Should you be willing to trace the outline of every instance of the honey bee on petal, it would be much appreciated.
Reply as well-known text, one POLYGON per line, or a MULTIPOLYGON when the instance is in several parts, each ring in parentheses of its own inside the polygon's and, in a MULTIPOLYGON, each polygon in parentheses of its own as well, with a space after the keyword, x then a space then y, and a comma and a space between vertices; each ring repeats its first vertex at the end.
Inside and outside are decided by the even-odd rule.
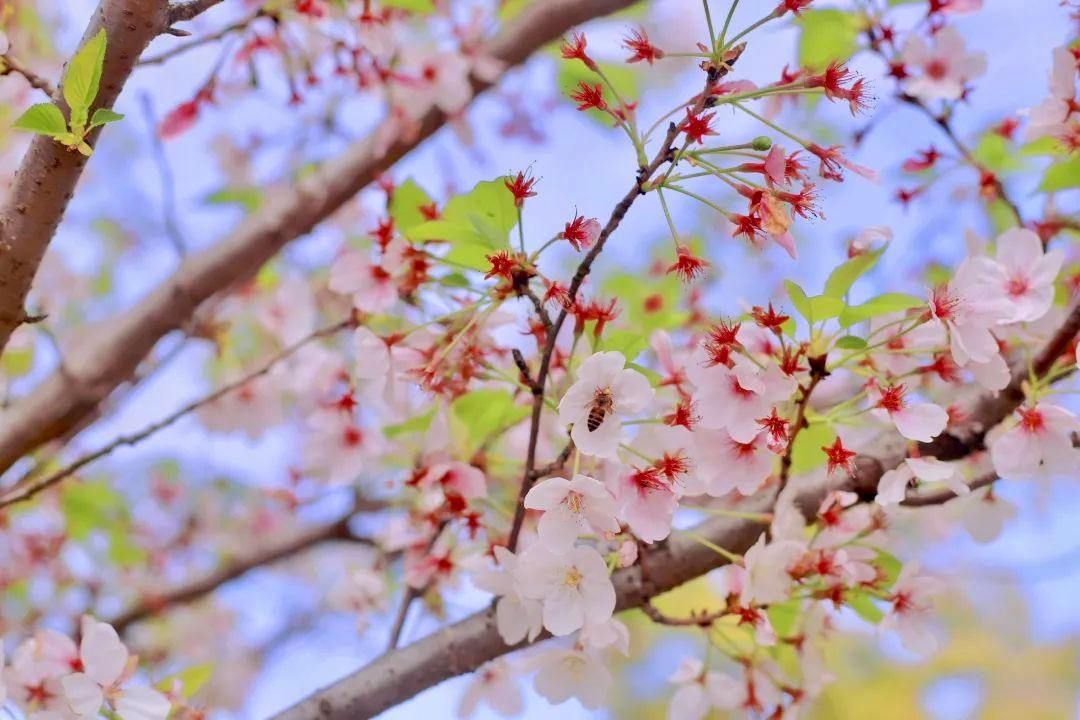
POLYGON ((590 432, 595 432, 603 422, 606 417, 613 409, 613 397, 610 389, 605 387, 597 389, 589 406, 589 410, 587 418, 587 427, 590 432))

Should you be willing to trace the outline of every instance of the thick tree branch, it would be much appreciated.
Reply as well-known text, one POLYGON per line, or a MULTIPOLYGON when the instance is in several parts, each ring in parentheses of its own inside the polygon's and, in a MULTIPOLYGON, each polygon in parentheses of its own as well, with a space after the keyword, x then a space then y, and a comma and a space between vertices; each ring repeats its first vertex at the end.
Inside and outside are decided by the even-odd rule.
MULTIPOLYGON (((215 247, 187 257, 175 274, 129 311, 102 324, 76 352, 66 373, 53 373, 29 395, 0 415, 0 473, 38 445, 63 435, 93 411, 118 386, 128 380, 161 337, 186 325, 202 301, 252 276, 287 243, 308 232, 445 123, 446 117, 434 110, 424 117, 417 131, 406 136, 401 135, 384 150, 375 139, 381 132, 359 141, 288 188, 283 188, 215 247)), ((509 66, 517 65, 575 25, 629 6, 633 0, 549 0, 532 4, 484 47, 489 54, 509 66)), ((482 92, 488 85, 477 80, 475 89, 482 92)))
MULTIPOLYGON (((29 319, 24 303, 38 268, 85 167, 87 158, 66 148, 47 136, 35 134, 23 158, 0 212, 0 354, 14 329, 29 319)), ((108 43, 99 90, 90 112, 98 108, 111 108, 132 71, 139 56, 151 41, 167 27, 167 0, 101 0, 83 36, 83 43, 104 28, 108 43)), ((53 90, 52 98, 66 115, 67 107, 58 91, 53 90)), ((101 128, 88 134, 87 141, 93 147, 101 128)))

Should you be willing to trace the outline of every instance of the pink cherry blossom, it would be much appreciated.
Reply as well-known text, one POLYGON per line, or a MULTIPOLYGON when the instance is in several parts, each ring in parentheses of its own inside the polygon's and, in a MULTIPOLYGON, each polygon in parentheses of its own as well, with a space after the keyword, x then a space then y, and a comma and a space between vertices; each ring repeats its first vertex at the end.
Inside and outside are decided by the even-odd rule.
POLYGON ((920 570, 918 563, 911 563, 903 567, 890 594, 891 609, 879 626, 882 631, 895 631, 906 648, 912 652, 922 655, 930 654, 938 648, 938 642, 929 623, 929 617, 932 610, 932 597, 938 592, 940 585, 938 580, 929 576, 918 574, 920 570))
POLYGON ((668 720, 703 720, 713 708, 722 709, 734 709, 739 706, 740 684, 736 679, 726 674, 712 671, 706 672, 703 663, 696 658, 684 657, 675 671, 669 676, 668 681, 677 686, 669 704, 667 714, 668 720))
POLYGON ((370 568, 363 567, 352 570, 342 577, 331 589, 327 598, 329 606, 338 610, 357 614, 357 630, 362 633, 367 627, 367 617, 370 613, 384 609, 386 605, 387 595, 386 583, 382 574, 370 568))
POLYGON ((391 274, 378 263, 373 262, 366 256, 355 250, 348 250, 333 261, 331 265, 328 286, 331 291, 343 295, 351 295, 355 308, 370 313, 381 313, 391 308, 398 299, 398 291, 391 274))
POLYGON ((1080 421, 1070 412, 1058 406, 1043 402, 1032 406, 1024 406, 1015 411, 1013 426, 991 440, 989 445, 991 459, 995 472, 1005 479, 1017 479, 1075 472, 1080 465, 1080 451, 1073 447, 1072 435, 1080 430, 1080 421))
POLYGON ((992 542, 999 537, 1005 524, 1017 516, 1017 506, 996 494, 991 486, 972 493, 966 498, 951 503, 949 507, 959 512, 962 524, 967 532, 976 542, 985 544, 992 542))
POLYGON ((251 439, 259 438, 267 429, 281 424, 285 419, 284 375, 272 372, 247 381, 237 388, 198 409, 197 414, 201 422, 208 430, 225 433, 239 431, 251 439))
POLYGON ((535 485, 526 496, 524 502, 526 508, 544 511, 537 526, 540 541, 554 548, 570 548, 579 536, 590 534, 615 533, 619 528, 614 500, 603 484, 593 478, 583 475, 575 475, 572 480, 556 477, 549 478, 535 485))
POLYGON ((565 393, 558 406, 559 420, 565 425, 573 425, 571 436, 578 450, 583 454, 606 458, 615 458, 621 438, 622 416, 642 411, 653 399, 653 391, 645 377, 634 370, 625 368, 625 357, 622 353, 611 351, 596 353, 585 360, 578 369, 576 382, 565 393), (589 418, 598 402, 608 402, 611 406, 594 430, 589 430, 589 418))
POLYGON ((705 350, 699 347, 688 367, 688 374, 696 389, 694 396, 701 419, 701 427, 716 430, 725 428, 737 442, 751 443, 761 430, 756 418, 768 416, 775 403, 789 399, 794 392, 797 381, 782 372, 773 362, 762 369, 743 356, 737 356, 732 369, 722 365, 707 367, 705 350))
POLYGON ((555 636, 568 635, 583 626, 586 622, 599 623, 610 619, 615 607, 615 592, 604 560, 596 550, 590 547, 576 546, 563 553, 552 552, 544 544, 535 544, 520 557, 515 570, 516 585, 524 597, 541 601, 543 608, 543 626, 555 636))
POLYGON ((369 461, 379 450, 382 444, 378 429, 359 426, 351 415, 334 407, 317 411, 310 416, 307 423, 309 430, 302 449, 303 465, 304 470, 333 484, 345 484, 353 482, 362 477, 369 468, 369 461))
POLYGON ((904 84, 905 92, 924 101, 930 101, 939 99, 956 100, 962 96, 966 83, 986 72, 986 56, 982 51, 967 52, 962 36, 951 26, 945 26, 933 36, 933 47, 929 46, 923 39, 914 34, 910 34, 904 45, 901 56, 904 64, 921 72, 907 79, 904 84))
POLYGON ((1072 104, 1076 99, 1076 82, 1077 74, 1076 63, 1068 47, 1056 47, 1052 52, 1052 66, 1049 85, 1050 95, 1038 105, 1030 110, 1028 126, 1025 131, 1025 139, 1034 140, 1044 136, 1063 137, 1066 133, 1067 120, 1070 116, 1072 104))
POLYGON ((418 486, 422 489, 439 488, 444 495, 456 495, 468 500, 480 498, 487 496, 486 481, 483 471, 471 465, 458 461, 454 461, 446 463, 438 463, 431 466, 419 479, 418 486))
POLYGON ((1000 235, 997 241, 996 262, 994 266, 994 277, 998 292, 1008 300, 1012 307, 1012 313, 1008 318, 1008 322, 1028 322, 1038 320, 1051 308, 1054 296, 1054 282, 1064 260, 1063 252, 1056 249, 1045 252, 1041 241, 1037 234, 1028 229, 1012 228, 1000 235))
POLYGON ((524 707, 520 689, 515 679, 515 673, 508 661, 500 658, 484 664, 475 671, 461 698, 457 710, 458 717, 467 718, 472 716, 481 702, 485 703, 502 717, 513 717, 519 715, 524 707))
POLYGON ((868 396, 873 406, 872 412, 876 417, 892 422, 900 433, 906 438, 921 442, 928 442, 943 431, 948 422, 948 414, 943 408, 931 403, 908 403, 906 397, 906 387, 902 384, 890 386, 882 389, 875 384, 868 388, 868 396))
POLYGON ((746 572, 739 601, 745 605, 754 604, 763 605, 782 602, 788 598, 792 580, 788 570, 807 550, 805 543, 792 540, 775 540, 769 543, 764 532, 756 542, 744 555, 743 561, 746 572))
POLYGON ((613 617, 601 623, 594 623, 586 622, 579 634, 579 642, 589 649, 600 650, 611 648, 617 650, 624 656, 629 656, 630 646, 630 633, 626 625, 613 617))
POLYGON ((766 433, 760 431, 746 442, 741 442, 732 437, 727 430, 709 430, 696 428, 693 432, 694 446, 694 461, 703 491, 712 497, 721 497, 736 490, 744 495, 751 495, 759 490, 772 473, 776 462, 776 456, 768 447, 766 433))
POLYGON ((956 364, 963 367, 970 361, 981 363, 990 362, 999 352, 998 343, 990 329, 1007 321, 1012 309, 1008 302, 994 287, 993 271, 986 263, 970 257, 962 262, 947 286, 934 291, 931 298, 930 309, 932 317, 944 326, 948 334, 951 353, 956 364))

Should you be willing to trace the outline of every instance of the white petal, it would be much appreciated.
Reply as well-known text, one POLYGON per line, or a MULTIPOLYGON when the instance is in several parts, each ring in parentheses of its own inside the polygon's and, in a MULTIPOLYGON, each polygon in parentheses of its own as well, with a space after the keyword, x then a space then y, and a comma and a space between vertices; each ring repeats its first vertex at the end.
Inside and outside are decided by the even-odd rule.
POLYGON ((110 624, 95 621, 91 623, 80 644, 80 655, 86 674, 100 685, 106 687, 116 682, 125 668, 129 653, 110 624))
POLYGON ((171 709, 171 703, 164 695, 147 686, 136 686, 124 690, 115 701, 115 706, 118 714, 122 720, 165 720, 171 709))
POLYGON ((899 432, 906 438, 921 442, 928 442, 943 431, 948 422, 948 413, 942 408, 931 403, 921 403, 904 407, 900 410, 891 414, 893 420, 899 432))
POLYGON ((84 673, 76 673, 63 677, 61 682, 68 705, 75 714, 82 716, 96 716, 104 700, 103 689, 90 677, 84 673))
POLYGON ((524 501, 524 506, 529 509, 548 510, 558 507, 566 496, 570 487, 570 481, 564 478, 551 477, 535 485, 527 494, 524 501))

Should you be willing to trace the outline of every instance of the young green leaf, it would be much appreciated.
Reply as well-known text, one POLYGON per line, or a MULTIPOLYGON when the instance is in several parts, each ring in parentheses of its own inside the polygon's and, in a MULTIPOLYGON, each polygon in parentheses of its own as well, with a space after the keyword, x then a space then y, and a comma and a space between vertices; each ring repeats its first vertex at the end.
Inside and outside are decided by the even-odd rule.
POLYGON ((846 61, 857 49, 861 21, 858 15, 838 9, 829 8, 804 12, 799 22, 801 29, 798 48, 798 56, 799 64, 818 72, 834 61, 846 61))
POLYGON ((1053 192, 1080 187, 1080 158, 1072 157, 1052 165, 1047 169, 1037 190, 1045 192, 1053 192))
POLYGON ((812 314, 809 299, 804 290, 796 283, 789 280, 785 280, 784 285, 793 304, 797 312, 809 322, 812 322, 812 314))
POLYGON ((390 200, 388 210, 396 229, 403 233, 414 227, 423 223, 426 219, 420 208, 433 202, 428 193, 411 178, 395 187, 390 200))
POLYGON ((858 255, 846 261, 831 272, 825 284, 824 295, 840 298, 844 296, 857 279, 875 266, 885 248, 883 247, 876 250, 858 255))
POLYGON ((107 43, 105 31, 102 29, 79 49, 69 62, 62 86, 64 97, 70 108, 71 116, 71 127, 85 127, 89 109, 98 93, 107 43))
MULTIPOLYGON (((441 239, 453 244, 466 244, 487 248, 488 252, 507 246, 510 231, 517 222, 517 213, 512 196, 506 188, 503 177, 492 181, 482 181, 466 194, 453 197, 447 203, 439 219, 421 223, 408 229, 405 233, 410 240, 426 240, 441 239)), ((482 267, 487 267, 486 261, 482 267)))
POLYGON ((925 300, 914 296, 900 293, 886 293, 857 306, 845 308, 840 314, 839 323, 842 328, 846 328, 858 322, 872 318, 917 307, 925 304, 925 300))
POLYGON ((107 108, 98 108, 94 113, 90 121, 89 130, 105 124, 119 121, 124 118, 124 115, 107 108))
POLYGON ((67 124, 59 108, 50 103, 40 103, 30 107, 14 122, 13 129, 36 133, 56 138, 68 132, 67 124))
POLYGON ((836 347, 840 349, 857 350, 867 347, 867 342, 865 339, 855 336, 848 335, 838 339, 835 344, 836 347))

